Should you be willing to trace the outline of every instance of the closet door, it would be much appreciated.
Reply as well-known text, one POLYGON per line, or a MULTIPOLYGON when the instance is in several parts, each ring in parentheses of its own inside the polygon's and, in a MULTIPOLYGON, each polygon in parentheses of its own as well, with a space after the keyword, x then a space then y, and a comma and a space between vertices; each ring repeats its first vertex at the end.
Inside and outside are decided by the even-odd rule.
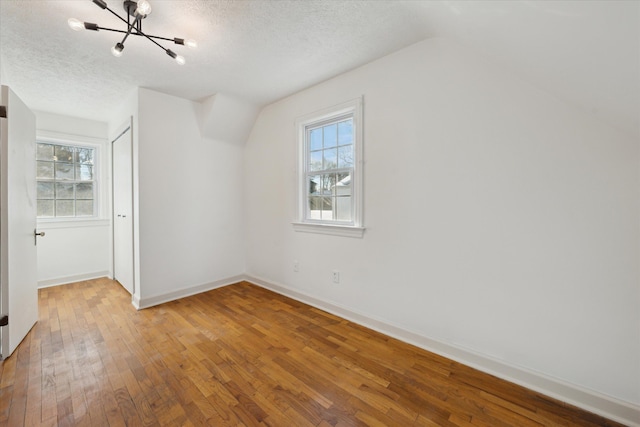
POLYGON ((133 197, 132 152, 132 132, 130 123, 112 143, 113 209, 113 242, 114 278, 132 295, 134 291, 134 245, 133 222, 133 197))

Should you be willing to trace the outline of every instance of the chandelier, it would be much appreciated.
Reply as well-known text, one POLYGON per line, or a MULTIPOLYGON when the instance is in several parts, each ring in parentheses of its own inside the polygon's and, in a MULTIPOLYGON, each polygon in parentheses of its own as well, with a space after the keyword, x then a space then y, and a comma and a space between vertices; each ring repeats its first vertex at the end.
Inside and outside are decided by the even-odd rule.
POLYGON ((184 57, 161 45, 155 40, 163 40, 172 42, 178 45, 182 45, 192 48, 196 48, 197 44, 194 40, 179 38, 171 38, 149 35, 142 31, 142 22, 151 12, 151 6, 148 0, 124 0, 123 5, 126 15, 126 19, 121 16, 108 7, 105 0, 91 0, 102 9, 106 9, 127 25, 126 30, 122 30, 103 27, 93 23, 78 21, 80 20, 71 17, 68 21, 69 26, 75 31, 79 31, 83 29, 95 31, 103 30, 107 31, 116 32, 124 34, 123 39, 110 49, 112 54, 117 57, 122 56, 125 42, 130 35, 139 36, 144 37, 162 49, 180 65, 184 65, 185 61, 184 57))

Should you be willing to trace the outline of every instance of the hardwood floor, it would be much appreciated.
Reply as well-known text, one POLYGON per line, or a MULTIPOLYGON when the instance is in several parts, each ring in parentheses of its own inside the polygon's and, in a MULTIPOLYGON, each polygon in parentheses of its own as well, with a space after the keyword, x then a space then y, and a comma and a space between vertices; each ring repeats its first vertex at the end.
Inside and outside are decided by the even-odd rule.
POLYGON ((264 426, 529 426, 613 426, 617 424, 370 330, 314 308, 244 282, 137 312, 130 303, 130 296, 116 283, 107 278, 39 290, 40 320, 14 354, 0 365, 0 425, 17 426, 136 426, 225 426, 229 425, 264 426))

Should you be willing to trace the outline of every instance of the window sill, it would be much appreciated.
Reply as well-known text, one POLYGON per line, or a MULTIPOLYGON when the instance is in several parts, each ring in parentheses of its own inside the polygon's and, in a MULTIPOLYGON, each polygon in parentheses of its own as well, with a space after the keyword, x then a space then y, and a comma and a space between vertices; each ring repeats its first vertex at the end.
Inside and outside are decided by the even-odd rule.
POLYGON ((95 227, 110 226, 110 219, 90 218, 82 219, 72 218, 67 219, 37 219, 37 227, 44 230, 51 229, 73 228, 86 227, 95 227))
POLYGON ((303 223, 296 222, 292 224, 295 232, 302 232, 322 234, 356 238, 362 238, 365 230, 365 228, 363 227, 336 225, 325 224, 303 223))

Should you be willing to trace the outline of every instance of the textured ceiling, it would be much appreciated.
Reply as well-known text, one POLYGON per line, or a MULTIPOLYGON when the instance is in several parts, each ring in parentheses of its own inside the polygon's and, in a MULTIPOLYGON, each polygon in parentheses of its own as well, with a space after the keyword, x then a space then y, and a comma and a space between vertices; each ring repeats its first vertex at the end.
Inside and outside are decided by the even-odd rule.
MULTIPOLYGON (((9 84, 32 109, 101 120, 137 85, 198 101, 216 93, 238 96, 261 106, 428 37, 439 36, 457 40, 568 103, 635 136, 640 136, 640 1, 474 1, 312 0, 301 1, 235 0, 150 0, 154 10, 144 22, 144 31, 155 35, 196 39, 200 45, 195 51, 168 43, 164 44, 186 58, 186 65, 180 66, 147 40, 136 36, 127 40, 122 58, 114 58, 109 51, 121 35, 107 32, 71 31, 66 24, 69 17, 118 29, 123 23, 88 0, 0 0, 0 75, 3 84, 9 84)), ((123 12, 121 0, 105 0, 114 11, 123 12)))

